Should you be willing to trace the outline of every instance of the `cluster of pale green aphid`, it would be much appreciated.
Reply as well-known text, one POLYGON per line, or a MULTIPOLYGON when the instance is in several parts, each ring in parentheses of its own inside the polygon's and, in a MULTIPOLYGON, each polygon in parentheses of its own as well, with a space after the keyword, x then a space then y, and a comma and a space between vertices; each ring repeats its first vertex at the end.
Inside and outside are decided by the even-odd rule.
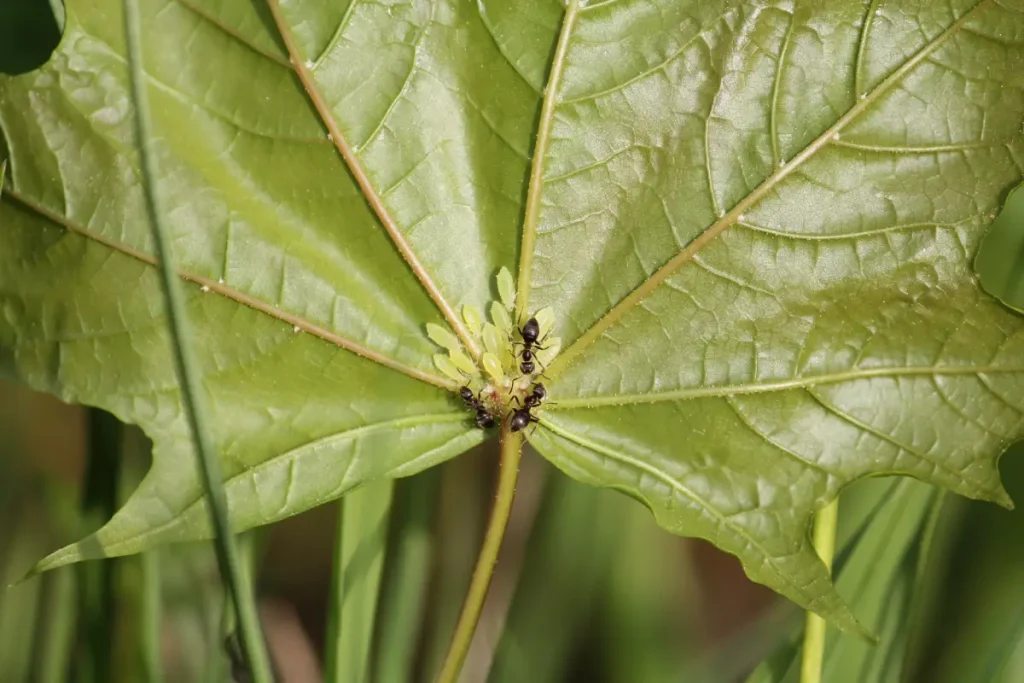
POLYGON ((467 354, 456 336, 443 327, 428 322, 426 327, 429 338, 448 351, 448 355, 438 354, 433 356, 434 365, 446 376, 466 386, 493 394, 493 390, 509 395, 528 391, 531 384, 555 358, 560 350, 561 341, 558 337, 546 338, 554 323, 554 313, 551 308, 544 308, 533 315, 540 329, 536 344, 533 348, 534 373, 523 374, 521 370, 522 341, 521 328, 525 320, 513 322, 517 292, 512 276, 507 268, 502 268, 496 277, 499 299, 490 304, 490 322, 484 321, 478 309, 469 304, 462 306, 462 316, 469 334, 478 342, 483 350, 479 367, 467 354))

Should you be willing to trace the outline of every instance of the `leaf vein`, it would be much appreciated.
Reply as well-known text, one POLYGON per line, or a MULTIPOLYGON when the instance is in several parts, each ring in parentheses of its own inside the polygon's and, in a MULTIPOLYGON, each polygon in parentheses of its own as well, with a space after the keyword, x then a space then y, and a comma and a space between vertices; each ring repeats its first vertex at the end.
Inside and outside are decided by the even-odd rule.
POLYGON ((1024 374, 1024 366, 993 366, 977 367, 971 366, 891 367, 882 366, 870 368, 859 368, 849 371, 794 378, 780 381, 760 383, 705 386, 667 391, 635 394, 616 394, 569 398, 555 397, 555 401, 545 406, 547 410, 561 410, 662 402, 728 396, 732 394, 755 394, 806 388, 819 384, 823 385, 882 378, 894 378, 908 376, 940 376, 1002 374, 1024 374))
MULTIPOLYGON (((178 276, 184 280, 208 288, 210 292, 221 295, 302 330, 355 354, 414 378, 444 389, 454 390, 455 385, 450 381, 403 363, 321 327, 307 320, 243 292, 229 287, 219 280, 195 274, 178 268, 178 276)), ((22 206, 55 224, 83 237, 153 267, 159 267, 158 259, 145 252, 94 232, 26 197, 11 188, 3 187, 3 194, 10 197, 22 206)))
MULTIPOLYGON (((278 0, 268 0, 271 11, 282 39, 286 46, 298 75, 311 101, 331 135, 331 139, 370 206, 397 249, 422 286, 472 357, 479 360, 480 348, 466 328, 461 318, 449 303, 416 254, 380 195, 373 186, 355 151, 349 144, 313 76, 312 68, 302 61, 298 49, 282 15, 278 0)), ((358 0, 353 0, 350 11, 358 0)))
POLYGON ((984 484, 973 477, 967 475, 965 471, 958 472, 951 469, 939 460, 930 457, 924 452, 903 443, 891 435, 864 422, 828 402, 815 392, 813 387, 807 387, 803 390, 827 411, 834 415, 838 418, 865 433, 873 436, 931 466, 932 470, 942 472, 953 478, 969 483, 973 488, 978 497, 988 497, 988 491, 984 484))
POLYGON ((870 92, 862 97, 828 129, 796 155, 792 161, 778 169, 738 203, 727 213, 697 236, 694 240, 623 298, 558 356, 547 370, 548 377, 553 378, 609 328, 620 321, 636 304, 669 278, 676 270, 691 260, 693 256, 725 230, 743 218, 746 211, 753 207, 764 197, 771 193, 775 187, 812 157, 840 132, 874 104, 876 100, 896 85, 949 39, 956 35, 960 28, 981 8, 989 4, 992 0, 980 0, 974 7, 966 12, 929 43, 891 73, 870 92))

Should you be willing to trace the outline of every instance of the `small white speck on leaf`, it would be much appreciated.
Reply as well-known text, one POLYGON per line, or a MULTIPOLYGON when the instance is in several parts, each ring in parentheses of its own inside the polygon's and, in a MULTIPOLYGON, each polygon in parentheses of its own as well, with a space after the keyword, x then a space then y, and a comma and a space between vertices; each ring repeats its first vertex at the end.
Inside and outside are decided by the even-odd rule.
POLYGON ((333 136, 331 133, 327 133, 327 140, 329 141, 333 141, 333 136))
POLYGON ((219 284, 224 284, 225 282, 224 278, 219 278, 218 281, 219 284))
POLYGON ((297 325, 296 324, 293 328, 293 332, 295 333, 299 333, 301 330, 299 326, 297 325))
POLYGON ((310 60, 305 61, 305 67, 308 69, 312 69, 314 66, 314 62, 310 60))
POLYGON ((841 136, 842 135, 838 132, 836 132, 833 136, 833 140, 840 140, 841 136))
POLYGON ((210 287, 207 285, 202 285, 200 289, 201 289, 202 292, 206 293, 210 291, 210 287))
POLYGON ((746 216, 742 214, 738 216, 737 221, 740 222, 745 222, 746 218, 746 216))

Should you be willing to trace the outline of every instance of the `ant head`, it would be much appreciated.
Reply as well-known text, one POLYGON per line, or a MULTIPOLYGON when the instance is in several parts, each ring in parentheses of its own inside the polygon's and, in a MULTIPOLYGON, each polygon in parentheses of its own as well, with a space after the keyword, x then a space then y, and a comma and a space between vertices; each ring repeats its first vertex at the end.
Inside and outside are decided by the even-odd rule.
POLYGON ((469 386, 463 386, 460 391, 461 398, 465 401, 469 401, 475 396, 469 386))
POLYGON ((536 318, 531 317, 521 329, 521 335, 524 341, 531 344, 536 342, 540 332, 539 324, 536 318))
POLYGON ((538 383, 533 386, 532 393, 536 397, 541 400, 545 399, 547 395, 547 391, 543 384, 538 383))
POLYGON ((495 424, 494 417, 485 411, 479 411, 475 419, 476 426, 482 429, 492 428, 495 424))

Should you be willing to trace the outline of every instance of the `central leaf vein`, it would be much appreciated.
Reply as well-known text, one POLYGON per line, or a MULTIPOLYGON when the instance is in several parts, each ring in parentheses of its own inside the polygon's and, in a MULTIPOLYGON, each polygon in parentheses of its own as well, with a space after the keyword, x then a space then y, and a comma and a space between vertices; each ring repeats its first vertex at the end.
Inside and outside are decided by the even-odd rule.
MULTIPOLYGON (((479 346, 418 257, 395 219, 367 175, 354 149, 348 142, 313 76, 314 64, 307 64, 299 53, 298 48, 283 16, 278 0, 267 0, 278 30, 290 56, 297 75, 330 135, 334 144, 360 190, 394 245, 449 325, 474 359, 479 360, 481 352, 479 346)), ((342 29, 340 27, 332 43, 337 40, 342 29)))

